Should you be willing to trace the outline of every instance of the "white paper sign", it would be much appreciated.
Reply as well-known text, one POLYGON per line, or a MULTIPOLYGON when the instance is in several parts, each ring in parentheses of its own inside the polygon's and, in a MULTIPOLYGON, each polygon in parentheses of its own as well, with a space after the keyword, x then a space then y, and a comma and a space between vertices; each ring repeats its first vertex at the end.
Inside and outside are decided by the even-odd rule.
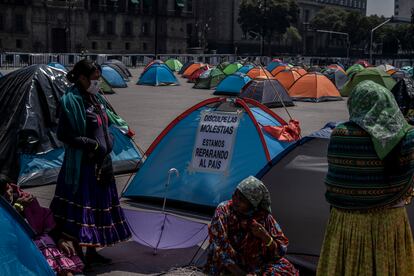
POLYGON ((234 143, 240 119, 240 114, 235 112, 211 112, 205 111, 202 112, 199 124, 191 162, 191 169, 196 171, 222 172, 226 171, 231 161, 234 143))

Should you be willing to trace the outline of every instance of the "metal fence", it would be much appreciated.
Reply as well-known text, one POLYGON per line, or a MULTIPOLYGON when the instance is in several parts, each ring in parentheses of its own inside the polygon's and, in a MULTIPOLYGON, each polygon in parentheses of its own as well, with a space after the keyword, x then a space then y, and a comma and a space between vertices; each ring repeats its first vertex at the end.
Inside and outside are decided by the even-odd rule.
MULTIPOLYGON (((194 61, 206 63, 213 65, 217 65, 223 61, 232 62, 241 60, 253 62, 257 64, 260 63, 266 65, 272 61, 272 57, 264 56, 238 56, 230 54, 161 54, 156 56, 149 54, 120 54, 66 53, 59 54, 51 53, 27 53, 8 52, 0 54, 0 68, 22 67, 34 64, 47 64, 51 62, 58 62, 65 66, 70 67, 83 58, 87 58, 95 61, 100 64, 111 59, 116 59, 121 60, 127 67, 139 67, 144 66, 154 59, 160 59, 164 61, 170 58, 175 58, 179 60, 183 63, 190 61, 194 61)), ((323 65, 333 63, 338 61, 346 65, 352 64, 356 59, 349 60, 345 58, 335 57, 314 57, 282 56, 278 58, 294 64, 319 65, 323 65)), ((399 67, 409 65, 413 65, 413 60, 407 59, 378 59, 373 62, 377 65, 386 63, 399 67)))

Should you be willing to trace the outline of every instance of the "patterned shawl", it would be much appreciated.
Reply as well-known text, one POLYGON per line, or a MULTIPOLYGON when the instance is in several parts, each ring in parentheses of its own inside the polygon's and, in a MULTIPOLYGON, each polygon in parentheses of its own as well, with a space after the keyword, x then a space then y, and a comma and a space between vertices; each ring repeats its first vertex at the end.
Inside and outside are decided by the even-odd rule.
POLYGON ((252 176, 250 176, 240 182, 236 188, 238 190, 242 193, 253 206, 256 210, 260 208, 267 211, 271 214, 271 199, 270 194, 263 182, 252 176))
POLYGON ((403 138, 410 128, 399 108, 391 92, 384 87, 372 81, 363 81, 355 87, 348 100, 348 105, 350 120, 355 123, 367 132, 368 132, 372 140, 376 153, 381 160, 385 158, 390 152, 403 138))

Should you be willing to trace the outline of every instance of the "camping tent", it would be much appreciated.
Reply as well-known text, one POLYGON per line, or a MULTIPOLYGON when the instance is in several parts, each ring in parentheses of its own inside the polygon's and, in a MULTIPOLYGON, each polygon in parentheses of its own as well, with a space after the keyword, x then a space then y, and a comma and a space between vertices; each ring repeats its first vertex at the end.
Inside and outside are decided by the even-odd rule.
POLYGON ((103 65, 101 66, 102 72, 102 76, 109 85, 114 88, 123 88, 127 87, 127 85, 124 79, 116 70, 111 67, 107 65, 103 65))
POLYGON ((45 258, 32 240, 35 235, 33 231, 9 203, 2 197, 0 197, 0 231, 2 236, 0 240, 0 275, 48 275, 53 276, 56 274, 49 266, 45 258))
MULTIPOLYGON (((320 131, 303 138, 294 145, 285 151, 283 155, 279 156, 274 159, 259 172, 256 176, 263 181, 271 193, 272 199, 272 210, 273 214, 283 228, 284 232, 289 239, 289 254, 310 256, 319 256, 329 215, 329 205, 326 201, 324 196, 326 190, 324 180, 327 170, 327 151, 331 132, 335 124, 329 124, 320 131)), ((317 268, 311 265, 307 268, 313 270, 317 268)))
POLYGON ((226 75, 220 70, 217 68, 213 68, 208 70, 201 74, 199 78, 197 79, 195 84, 192 88, 205 89, 210 89, 215 87, 224 79, 226 75))
POLYGON ((102 92, 106 94, 114 94, 115 92, 105 79, 102 78, 102 77, 99 79, 100 83, 100 87, 102 92))
POLYGON ((191 76, 194 72, 202 67, 207 66, 206 64, 200 63, 194 63, 192 64, 183 72, 182 77, 187 78, 191 76))
POLYGON ((251 79, 261 78, 265 78, 265 79, 269 78, 270 79, 274 79, 273 75, 268 71, 265 68, 261 67, 255 67, 248 71, 247 74, 251 79))
POLYGON ((285 89, 289 89, 294 82, 302 76, 295 70, 284 70, 275 75, 275 79, 279 81, 283 86, 285 89))
POLYGON ((109 59, 111 60, 107 60, 104 64, 112 64, 116 65, 119 69, 121 69, 125 76, 129 78, 130 77, 132 77, 132 75, 128 68, 127 67, 122 61, 115 59, 109 59))
POLYGON ((214 91, 214 95, 238 95, 243 87, 250 81, 251 81, 251 78, 244 74, 239 72, 237 72, 233 74, 228 76, 223 80, 221 81, 217 87, 215 93, 214 91))
POLYGON ((301 75, 302 76, 308 73, 304 68, 300 67, 293 67, 291 68, 290 69, 290 70, 295 71, 301 75))
POLYGON ((170 123, 155 140, 148 149, 146 153, 147 158, 143 165, 128 186, 122 196, 139 199, 141 203, 147 199, 160 204, 165 196, 171 204, 179 202, 181 208, 187 204, 191 206, 192 210, 198 207, 206 207, 211 211, 221 202, 230 198, 238 182, 250 175, 255 175, 262 167, 292 144, 288 142, 281 142, 263 130, 263 126, 277 126, 286 125, 286 122, 266 107, 250 99, 230 98, 212 98, 201 102, 187 110, 170 123), (172 167, 179 171, 180 176, 166 187, 166 180, 165 175, 172 167))
POLYGON ((188 75, 188 82, 192 82, 190 83, 196 82, 197 79, 204 73, 210 69, 211 68, 207 65, 203 66, 194 71, 189 77, 188 75))
POLYGON ((330 64, 332 65, 328 65, 327 68, 328 69, 337 69, 343 71, 343 73, 347 73, 346 72, 342 66, 338 64, 330 64))
POLYGON ((223 71, 224 74, 229 75, 230 75, 236 72, 241 68, 242 68, 242 65, 240 63, 236 62, 237 63, 232 63, 227 66, 223 71))
POLYGON ((305 75, 300 78, 291 86, 289 90, 289 94, 294 100, 305 101, 317 102, 326 101, 333 101, 342 100, 342 99, 338 90, 332 82, 327 78, 323 74, 314 72, 316 73, 309 73, 305 75))
POLYGON ((149 62, 144 68, 142 73, 140 74, 143 74, 151 65, 156 64, 163 64, 165 63, 161 60, 153 60, 149 62))
POLYGON ((286 65, 281 65, 277 67, 272 70, 271 73, 274 77, 275 76, 280 72, 285 70, 289 70, 292 68, 286 65))
POLYGON ((253 68, 254 68, 254 65, 252 65, 248 64, 250 65, 245 65, 238 70, 237 72, 243 73, 245 74, 253 68))
POLYGON ((189 61, 185 63, 184 64, 179 71, 178 74, 183 74, 186 69, 191 65, 195 63, 194 61, 189 61))
POLYGON ((251 98, 269 107, 293 106, 294 104, 287 91, 277 80, 258 79, 251 81, 244 87, 240 93, 239 97, 244 98, 251 98))
POLYGON ((180 71, 183 66, 181 62, 179 60, 175 59, 168 59, 165 63, 171 70, 176 72, 180 71))
POLYGON ((105 63, 104 65, 109 67, 116 71, 123 79, 125 81, 129 81, 129 77, 128 77, 127 73, 124 72, 117 64, 113 63, 105 63))
POLYGON ((352 78, 353 75, 365 69, 364 68, 362 65, 359 64, 355 64, 353 65, 346 70, 346 74, 347 74, 349 78, 352 78))
POLYGON ((68 72, 68 69, 67 71, 66 67, 59 63, 55 62, 52 62, 48 63, 48 67, 49 66, 65 71, 63 72, 68 72))
POLYGON ((271 72, 276 68, 280 66, 284 66, 287 65, 282 62, 277 61, 273 61, 267 65, 266 68, 269 72, 271 72))
POLYGON ((355 64, 359 64, 366 68, 371 66, 371 64, 366 60, 360 60, 362 59, 358 60, 355 64))
POLYGON ((395 69, 395 67, 389 64, 382 64, 376 67, 376 68, 380 70, 383 70, 384 72, 388 72, 387 71, 395 69))
POLYGON ((370 80, 375 82, 385 87, 389 90, 391 90, 396 83, 394 79, 388 74, 382 70, 378 70, 377 68, 367 68, 355 74, 350 80, 343 88, 340 93, 344 96, 349 96, 356 85, 365 80, 370 80))
POLYGON ((139 85, 150 85, 154 86, 169 85, 179 85, 179 83, 177 79, 170 69, 165 65, 163 64, 153 64, 141 75, 137 83, 139 85))
POLYGON ((334 85, 340 90, 343 88, 349 79, 344 70, 332 68, 329 68, 323 72, 324 75, 330 80, 331 80, 334 85))
MULTIPOLYGON (((0 135, 0 176, 8 179, 23 186, 48 184, 55 182, 62 162, 64 153, 63 145, 56 137, 56 128, 58 124, 58 114, 57 107, 61 97, 69 86, 64 72, 45 65, 33 65, 12 72, 0 79, 0 110, 4 115, 0 123, 0 129, 5 130, 0 135)), ((115 139, 114 148, 112 155, 115 173, 135 170, 140 157, 138 151, 123 129, 116 127, 117 123, 114 121, 110 130, 115 139)), ((108 113, 111 112, 110 116, 111 122, 117 118, 107 102, 103 98, 103 103, 108 106, 108 113)))
POLYGON ((223 61, 225 62, 221 62, 218 66, 217 64, 217 68, 221 70, 222 72, 229 64, 230 66, 230 62, 226 61, 223 61))

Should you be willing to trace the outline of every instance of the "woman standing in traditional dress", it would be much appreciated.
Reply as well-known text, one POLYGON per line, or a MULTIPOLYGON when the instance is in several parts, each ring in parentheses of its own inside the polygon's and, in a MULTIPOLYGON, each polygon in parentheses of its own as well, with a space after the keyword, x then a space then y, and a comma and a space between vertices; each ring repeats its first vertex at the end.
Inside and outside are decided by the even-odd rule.
POLYGON ((354 89, 348 101, 348 106, 350 118, 348 122, 338 125, 332 133, 328 151, 328 173, 325 181, 327 186, 326 199, 332 207, 316 275, 322 276, 329 275, 365 275, 414 275, 414 247, 412 234, 405 207, 410 202, 413 189, 414 155, 414 130, 406 122, 391 92, 382 86, 370 81, 364 81, 354 89))
POLYGON ((260 275, 298 275, 298 271, 294 267, 288 260, 283 257, 287 250, 288 240, 284 235, 280 227, 271 214, 271 203, 269 191, 261 181, 254 177, 250 176, 241 182, 237 187, 231 200, 221 203, 216 210, 209 229, 210 243, 208 259, 205 269, 208 274, 213 275, 230 274, 237 275, 255 274, 260 275))
POLYGON ((112 162, 110 154, 113 144, 113 138, 108 129, 108 117, 99 92, 99 84, 100 70, 93 62, 86 60, 80 60, 68 74, 68 80, 75 84, 66 91, 61 100, 61 113, 57 133, 58 137, 65 145, 65 156, 59 176, 54 197, 51 206, 57 222, 64 233, 77 239, 80 245, 87 247, 85 259, 87 264, 96 263, 108 263, 112 260, 103 257, 96 252, 96 247, 103 247, 113 245, 119 242, 128 240, 131 234, 120 205, 112 168, 112 162))

